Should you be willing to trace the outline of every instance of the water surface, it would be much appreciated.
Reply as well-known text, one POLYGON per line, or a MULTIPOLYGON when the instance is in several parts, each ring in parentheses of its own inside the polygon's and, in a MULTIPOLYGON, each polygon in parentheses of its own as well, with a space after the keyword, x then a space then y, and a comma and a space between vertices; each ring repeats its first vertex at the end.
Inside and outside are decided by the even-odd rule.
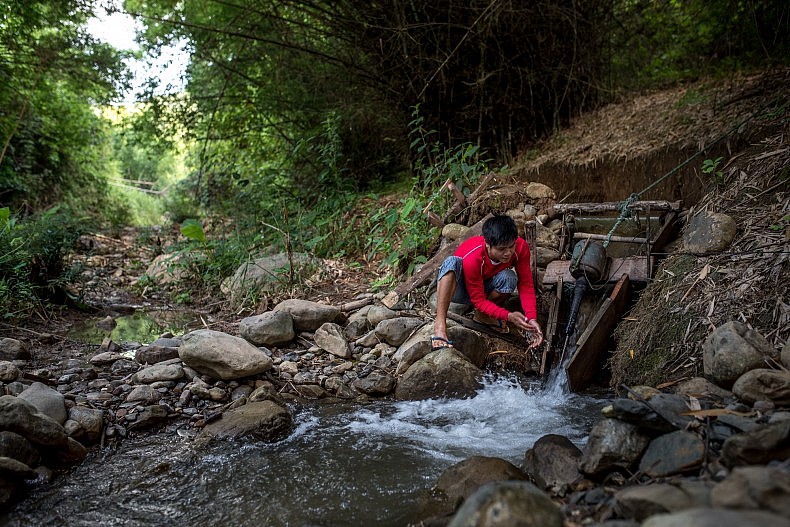
POLYGON ((41 525, 56 526, 112 525, 134 527, 166 525, 303 526, 402 526, 416 519, 420 500, 448 467, 473 455, 501 457, 521 467, 525 451, 540 437, 549 433, 562 434, 581 446, 603 402, 592 398, 566 394, 560 387, 550 390, 528 389, 514 379, 489 378, 475 398, 400 402, 376 402, 365 405, 338 405, 295 408, 296 431, 279 443, 225 443, 200 450, 176 434, 163 434, 143 439, 126 439, 116 452, 99 452, 68 474, 39 489, 0 520, 0 525, 17 526, 41 525))

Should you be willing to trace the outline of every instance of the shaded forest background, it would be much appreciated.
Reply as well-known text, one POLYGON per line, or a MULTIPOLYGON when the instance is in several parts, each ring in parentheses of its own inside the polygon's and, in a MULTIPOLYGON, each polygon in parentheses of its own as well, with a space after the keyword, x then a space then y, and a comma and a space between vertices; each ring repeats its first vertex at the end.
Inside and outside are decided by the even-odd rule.
POLYGON ((11 0, 0 6, 0 309, 6 319, 24 316, 47 302, 79 299, 79 271, 64 263, 77 237, 87 230, 170 224, 181 224, 180 252, 198 251, 207 257, 190 262, 204 292, 214 290, 241 262, 269 250, 307 251, 323 257, 347 258, 381 268, 384 283, 413 270, 437 234, 421 212, 429 201, 435 210, 451 206, 440 187, 450 177, 466 192, 487 172, 505 168, 578 115, 634 92, 669 86, 706 76, 721 77, 788 64, 790 57, 790 5, 781 0, 614 0, 377 2, 261 0, 125 0, 123 9, 142 22, 141 45, 153 57, 175 42, 191 54, 182 89, 169 91, 154 77, 132 108, 116 105, 131 81, 122 60, 131 54, 98 41, 85 30, 89 17, 114 5, 82 0, 11 0))

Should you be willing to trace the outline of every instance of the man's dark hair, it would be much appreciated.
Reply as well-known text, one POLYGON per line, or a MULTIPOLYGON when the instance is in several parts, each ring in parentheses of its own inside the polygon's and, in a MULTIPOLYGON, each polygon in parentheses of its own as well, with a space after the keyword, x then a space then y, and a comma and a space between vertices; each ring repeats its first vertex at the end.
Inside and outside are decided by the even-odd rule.
POLYGON ((504 246, 512 244, 518 237, 517 227, 514 220, 509 215, 494 215, 483 223, 482 230, 482 234, 486 243, 490 246, 504 246))

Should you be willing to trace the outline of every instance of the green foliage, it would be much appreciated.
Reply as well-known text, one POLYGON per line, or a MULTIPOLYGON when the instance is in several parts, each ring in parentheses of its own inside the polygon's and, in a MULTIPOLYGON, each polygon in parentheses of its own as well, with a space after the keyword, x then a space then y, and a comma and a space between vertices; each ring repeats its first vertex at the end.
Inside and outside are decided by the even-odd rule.
POLYGON ((456 200, 450 192, 443 191, 446 182, 452 182, 467 196, 474 185, 488 169, 488 160, 480 160, 478 147, 465 143, 452 149, 445 149, 435 137, 436 131, 426 130, 417 105, 413 110, 413 119, 411 123, 411 148, 416 152, 415 173, 409 195, 400 200, 400 207, 373 211, 367 221, 370 234, 366 246, 369 260, 379 254, 382 258, 380 267, 388 267, 397 272, 412 273, 416 266, 426 261, 425 255, 430 245, 437 237, 437 229, 426 220, 425 209, 429 206, 436 211, 447 211, 456 200))
POLYGON ((0 20, 0 143, 0 197, 14 208, 24 207, 26 213, 45 209, 55 203, 66 202, 69 208, 95 213, 106 201, 105 177, 108 172, 107 136, 103 120, 93 112, 93 104, 111 101, 118 87, 125 85, 127 78, 122 61, 123 54, 85 34, 85 24, 92 11, 91 4, 74 0, 36 0, 26 1, 12 0, 3 4, 0 20))
POLYGON ((43 300, 65 301, 65 290, 75 284, 80 269, 66 266, 67 258, 77 239, 87 227, 84 218, 77 218, 66 212, 55 208, 21 221, 6 207, 0 210, 0 246, 6 248, 0 255, 0 305, 4 306, 1 317, 12 318, 26 314, 43 300))
POLYGON ((180 230, 183 235, 191 240, 197 241, 204 244, 206 243, 206 237, 202 225, 198 220, 192 219, 187 219, 182 224, 180 230))
POLYGON ((611 62, 613 76, 620 88, 636 88, 697 77, 702 74, 725 73, 744 68, 787 64, 790 53, 790 13, 786 2, 779 0, 721 0, 714 2, 703 0, 675 1, 654 0, 622 0, 614 4, 614 24, 611 31, 612 46, 611 62))
POLYGON ((711 159, 707 159, 703 161, 701 169, 702 172, 711 176, 714 182, 717 186, 721 186, 724 182, 724 175, 723 171, 717 170, 724 157, 717 157, 715 160, 711 159))

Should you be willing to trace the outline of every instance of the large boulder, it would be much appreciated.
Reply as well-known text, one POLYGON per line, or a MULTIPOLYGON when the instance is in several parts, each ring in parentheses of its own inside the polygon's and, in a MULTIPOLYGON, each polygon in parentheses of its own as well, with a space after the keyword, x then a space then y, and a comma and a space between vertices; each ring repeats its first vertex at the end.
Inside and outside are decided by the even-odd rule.
POLYGON ((778 467, 758 466, 735 467, 727 477, 712 490, 711 501, 712 506, 734 509, 759 509, 768 510, 790 519, 790 471, 778 467))
POLYGON ((203 444, 212 439, 241 439, 249 437, 259 440, 270 441, 280 440, 287 436, 293 425, 292 417, 288 409, 270 400, 263 400, 258 402, 250 402, 240 407, 225 412, 220 419, 209 424, 205 427, 196 440, 198 444, 203 444))
POLYGON ((31 356, 25 343, 16 339, 10 338, 0 338, 0 360, 12 361, 15 360, 29 360, 31 356))
POLYGON ((274 313, 282 311, 289 313, 293 319, 294 329, 298 331, 315 331, 325 323, 330 322, 334 322, 340 313, 340 309, 335 306, 299 299, 287 299, 276 305, 273 309, 274 313))
POLYGON ((258 294, 282 290, 289 284, 289 273, 302 274, 309 272, 320 266, 321 260, 307 253, 281 253, 259 258, 253 261, 244 263, 227 279, 222 283, 221 290, 230 297, 231 301, 235 302, 244 297, 253 291, 258 294))
POLYGON ((293 318, 290 314, 284 311, 271 311, 262 314, 244 318, 239 322, 239 335, 246 340, 257 346, 279 346, 287 343, 293 340, 295 336, 293 318))
POLYGON ((453 511, 465 500, 485 484, 496 481, 527 480, 527 475, 520 469, 506 460, 494 457, 474 456, 453 465, 445 470, 439 478, 433 490, 435 496, 444 502, 444 510, 449 513, 453 511))
POLYGON ((34 406, 42 413, 48 416, 61 425, 67 420, 64 395, 40 382, 33 382, 31 386, 22 392, 18 397, 30 403, 34 406))
POLYGON ((554 434, 542 436, 525 454, 524 465, 524 471, 531 476, 533 480, 539 488, 557 493, 564 493, 568 486, 582 477, 578 469, 578 464, 582 454, 581 450, 577 447, 566 437, 554 434))
POLYGON ((601 420, 593 426, 587 443, 584 448, 579 467, 582 472, 592 476, 603 475, 613 470, 630 470, 639 459, 649 443, 649 438, 641 433, 637 426, 614 419, 606 418, 601 420))
POLYGON ((773 353, 773 347, 761 334, 738 321, 730 321, 715 329, 703 344, 703 368, 705 376, 716 384, 725 388, 730 388, 739 377, 748 371, 762 367, 765 357, 773 353))
POLYGON ((741 511, 724 509, 699 507, 666 514, 657 514, 649 517, 642 523, 640 527, 768 527, 790 527, 788 520, 777 515, 761 511, 741 511))
POLYGON ((733 386, 733 393, 744 402, 751 404, 757 401, 771 401, 778 406, 790 406, 790 372, 785 370, 777 370, 758 368, 747 372, 740 376, 733 386))
POLYGON ((737 231, 737 225, 734 219, 726 214, 702 211, 690 219, 683 235, 683 242, 685 251, 697 254, 703 254, 720 252, 726 249, 733 241, 737 231))
POLYGON ((66 448, 68 444, 68 438, 63 426, 48 416, 42 413, 32 404, 20 398, 9 395, 0 396, 0 430, 10 431, 21 435, 35 445, 59 448, 66 448))
POLYGON ((523 481, 500 481, 489 483, 483 486, 467 499, 455 514, 448 527, 563 527, 565 518, 558 506, 544 493, 533 484, 523 481))
POLYGON ((198 372, 216 379, 228 380, 246 377, 265 372, 272 368, 272 360, 268 355, 245 340, 228 334, 212 330, 203 329, 194 331, 183 336, 183 343, 179 348, 179 356, 186 365, 198 372))
POLYGON ((412 365, 401 378, 395 392, 396 398, 404 400, 419 400, 443 397, 466 397, 473 396, 480 387, 482 374, 481 370, 467 360, 460 352, 452 348, 432 352, 412 365))

